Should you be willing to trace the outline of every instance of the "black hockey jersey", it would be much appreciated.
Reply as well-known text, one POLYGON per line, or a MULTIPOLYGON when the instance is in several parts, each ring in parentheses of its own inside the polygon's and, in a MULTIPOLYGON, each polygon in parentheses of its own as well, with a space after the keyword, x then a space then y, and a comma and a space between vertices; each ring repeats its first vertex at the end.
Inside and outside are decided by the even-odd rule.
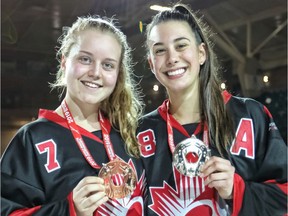
MULTIPOLYGON (((148 202, 148 215, 199 215, 203 216, 218 215, 239 215, 248 216, 265 215, 282 216, 287 214, 287 146, 281 137, 270 113, 265 106, 252 99, 231 96, 227 91, 223 93, 227 108, 233 117, 236 134, 234 140, 230 145, 230 153, 225 156, 235 168, 233 195, 233 203, 221 199, 216 190, 204 186, 204 180, 199 177, 187 177, 180 174, 172 165, 172 154, 168 144, 168 138, 166 122, 167 118, 167 114, 166 101, 156 110, 146 115, 143 119, 138 131, 137 137, 141 145, 141 150, 142 160, 146 169, 147 179, 147 184, 149 189, 148 202)), ((196 127, 196 124, 180 125, 171 115, 171 122, 173 129, 173 138, 175 144, 187 138, 187 130, 191 136, 196 127)), ((221 156, 215 147, 210 143, 212 155, 221 156)), ((196 138, 201 139, 203 134, 199 133, 196 138)))
MULTIPOLYGON (((53 111, 45 110, 40 110, 38 119, 34 122, 22 127, 9 144, 1 160, 1 215, 28 215, 55 216, 76 215, 72 198, 72 191, 81 179, 86 176, 97 176, 99 171, 91 167, 85 159, 78 147, 71 132, 68 127, 66 119, 62 118, 53 111)), ((130 164, 137 174, 138 181, 135 188, 134 193, 122 199, 109 200, 104 204, 97 208, 93 215, 144 215, 144 198, 146 181, 145 174, 140 160, 129 157, 125 151, 124 143, 118 132, 111 128, 110 137, 116 155, 121 159, 130 164)), ((78 128, 90 152, 97 164, 101 165, 110 161, 109 160, 102 141, 102 132, 98 131, 91 133, 80 127, 78 128)))

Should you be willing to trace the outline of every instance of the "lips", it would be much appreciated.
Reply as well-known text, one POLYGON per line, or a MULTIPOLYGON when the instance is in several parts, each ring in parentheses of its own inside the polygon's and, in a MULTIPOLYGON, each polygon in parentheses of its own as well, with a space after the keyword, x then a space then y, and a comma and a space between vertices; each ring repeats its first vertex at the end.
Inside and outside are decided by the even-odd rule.
POLYGON ((104 86, 101 85, 93 82, 85 81, 81 81, 84 85, 90 88, 99 88, 104 86))

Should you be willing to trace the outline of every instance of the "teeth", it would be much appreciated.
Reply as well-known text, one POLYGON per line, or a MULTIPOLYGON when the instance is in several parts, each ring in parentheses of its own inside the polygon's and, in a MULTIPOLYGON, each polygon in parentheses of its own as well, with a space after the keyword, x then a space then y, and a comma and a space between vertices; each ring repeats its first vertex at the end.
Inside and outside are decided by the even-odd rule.
POLYGON ((87 86, 92 88, 96 88, 101 87, 99 85, 94 83, 88 82, 83 82, 83 84, 87 86))
POLYGON ((171 71, 167 72, 168 76, 173 76, 181 74, 182 74, 186 71, 182 68, 174 71, 171 71))

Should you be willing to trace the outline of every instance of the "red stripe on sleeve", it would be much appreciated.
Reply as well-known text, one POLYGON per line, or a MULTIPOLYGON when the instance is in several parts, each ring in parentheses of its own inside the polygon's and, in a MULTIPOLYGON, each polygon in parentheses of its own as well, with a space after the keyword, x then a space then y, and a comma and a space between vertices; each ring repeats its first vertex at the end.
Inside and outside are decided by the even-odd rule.
POLYGON ((14 211, 10 214, 8 215, 11 216, 31 216, 41 208, 41 206, 37 206, 32 208, 27 208, 19 209, 15 211, 14 211))
POLYGON ((232 216, 236 216, 240 214, 239 213, 241 209, 244 195, 245 185, 245 184, 241 176, 235 173, 234 176, 234 186, 233 191, 234 189, 233 196, 233 209, 232 216))
POLYGON ((272 115, 266 106, 264 106, 264 112, 270 117, 268 118, 272 118, 272 115))
POLYGON ((283 192, 284 193, 287 195, 288 193, 288 183, 286 182, 282 184, 279 183, 274 180, 269 180, 264 182, 264 183, 268 183, 272 184, 270 183, 274 184, 279 187, 279 190, 280 188, 283 192))
POLYGON ((68 195, 67 200, 68 198, 69 210, 70 216, 77 216, 76 213, 74 204, 73 199, 73 192, 72 192, 68 195))

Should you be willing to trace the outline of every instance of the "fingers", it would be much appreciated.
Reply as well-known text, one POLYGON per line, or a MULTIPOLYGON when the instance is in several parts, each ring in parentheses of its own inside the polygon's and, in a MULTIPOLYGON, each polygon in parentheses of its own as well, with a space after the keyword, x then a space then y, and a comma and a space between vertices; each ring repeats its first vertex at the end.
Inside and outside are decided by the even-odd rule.
POLYGON ((91 195, 92 196, 82 198, 82 200, 80 203, 80 207, 78 204, 77 212, 81 214, 82 215, 93 215, 93 212, 101 205, 107 201, 108 201, 109 198, 107 197, 105 193, 101 192, 91 195))
POLYGON ((109 199, 105 193, 104 180, 98 177, 89 176, 82 179, 74 189, 73 192, 73 199, 75 207, 77 212, 77 216, 88 216, 93 215, 93 213, 98 207, 104 203, 109 199))
POLYGON ((218 172, 220 173, 214 173, 207 176, 207 178, 205 178, 205 185, 206 185, 211 188, 214 187, 222 187, 227 186, 227 185, 229 181, 229 178, 230 176, 226 174, 228 173, 218 172))
POLYGON ((88 176, 88 177, 83 178, 74 189, 73 192, 80 196, 87 196, 90 192, 105 191, 104 182, 105 181, 101 178, 92 176, 88 176))
POLYGON ((205 179, 205 185, 206 185, 211 188, 215 188, 223 199, 230 199, 232 195, 233 190, 234 178, 235 168, 231 165, 230 161, 222 158, 213 156, 202 166, 200 177, 201 177, 205 179))
POLYGON ((75 200, 74 201, 75 206, 77 210, 77 215, 93 215, 93 212, 101 205, 107 201, 108 201, 109 198, 107 197, 105 193, 101 192, 98 193, 94 194, 93 194, 88 197, 82 197, 81 199, 75 200), (77 205, 76 203, 77 201, 77 205))
POLYGON ((202 170, 201 172, 205 175, 203 176, 207 176, 215 172, 222 172, 228 170, 231 166, 231 165, 230 161, 222 158, 213 156, 203 165, 202 170))

